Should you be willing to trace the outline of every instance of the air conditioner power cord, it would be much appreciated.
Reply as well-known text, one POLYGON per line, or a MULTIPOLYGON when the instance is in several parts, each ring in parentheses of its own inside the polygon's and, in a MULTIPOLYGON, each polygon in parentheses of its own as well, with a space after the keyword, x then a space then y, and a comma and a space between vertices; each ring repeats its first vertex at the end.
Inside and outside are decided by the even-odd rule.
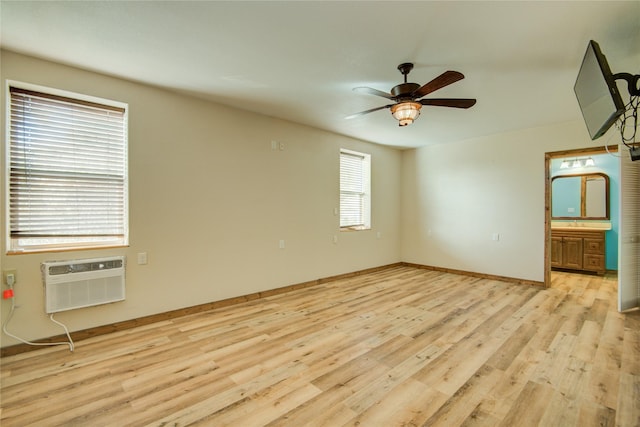
MULTIPOLYGON (((3 324, 2 330, 6 335, 15 339, 25 344, 37 346, 45 346, 64 345, 68 345, 71 352, 75 351, 74 350, 74 344, 67 327, 62 323, 54 319, 54 313, 50 314, 50 320, 55 323, 59 325, 64 329, 69 341, 67 342, 45 343, 38 343, 29 341, 21 338, 9 332, 7 328, 12 318, 16 308, 15 300, 15 296, 11 296, 11 308, 9 314, 7 318, 3 324)), ((8 286, 13 290, 13 283, 8 286)))

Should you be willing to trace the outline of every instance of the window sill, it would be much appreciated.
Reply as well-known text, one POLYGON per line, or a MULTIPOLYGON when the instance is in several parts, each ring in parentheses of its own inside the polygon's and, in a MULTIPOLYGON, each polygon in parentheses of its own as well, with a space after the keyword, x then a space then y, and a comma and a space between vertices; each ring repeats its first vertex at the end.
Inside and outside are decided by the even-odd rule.
POLYGON ((43 253, 75 252, 80 251, 96 250, 119 249, 123 248, 127 248, 130 246, 127 244, 120 244, 116 245, 95 246, 79 247, 55 247, 33 249, 15 250, 11 250, 6 252, 7 256, 21 255, 25 255, 43 253))
POLYGON ((341 227, 340 230, 342 232, 361 231, 371 230, 371 227, 363 226, 352 226, 348 227, 341 227))

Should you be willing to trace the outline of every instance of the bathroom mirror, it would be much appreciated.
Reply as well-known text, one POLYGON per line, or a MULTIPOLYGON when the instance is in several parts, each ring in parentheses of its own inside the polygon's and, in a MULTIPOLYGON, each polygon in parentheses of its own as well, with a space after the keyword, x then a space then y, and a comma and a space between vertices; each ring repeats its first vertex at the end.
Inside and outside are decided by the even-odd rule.
POLYGON ((551 192, 552 206, 552 219, 597 220, 608 220, 610 216, 609 207, 609 177, 603 173, 588 173, 584 174, 560 175, 552 178, 551 192))

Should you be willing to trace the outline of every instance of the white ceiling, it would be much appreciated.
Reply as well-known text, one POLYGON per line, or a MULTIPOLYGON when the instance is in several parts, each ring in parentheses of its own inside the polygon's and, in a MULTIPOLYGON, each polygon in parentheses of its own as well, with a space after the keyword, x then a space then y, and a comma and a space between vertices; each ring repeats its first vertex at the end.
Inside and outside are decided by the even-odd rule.
POLYGON ((640 1, 569 2, 551 1, 447 2, 291 1, 234 1, 166 2, 56 1, 38 2, 0 1, 1 47, 99 72, 195 95, 223 104, 289 120, 368 141, 400 147, 418 147, 581 118, 573 91, 573 84, 589 38, 598 41, 614 72, 640 73, 640 1), (466 78, 426 97, 477 97, 477 104, 468 110, 424 106, 421 116, 412 126, 400 128, 387 109, 346 121, 347 115, 389 103, 387 99, 351 91, 356 86, 369 86, 387 92, 403 79, 396 66, 404 61, 416 63, 408 81, 423 84, 449 69, 463 72, 466 78))

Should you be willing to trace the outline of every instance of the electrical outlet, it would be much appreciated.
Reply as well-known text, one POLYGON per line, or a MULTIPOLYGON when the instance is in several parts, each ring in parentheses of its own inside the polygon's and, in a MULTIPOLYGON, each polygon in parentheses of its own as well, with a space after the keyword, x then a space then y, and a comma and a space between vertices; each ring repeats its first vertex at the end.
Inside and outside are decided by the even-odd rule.
POLYGON ((13 275, 13 284, 14 286, 17 281, 17 276, 16 271, 15 269, 12 269, 8 270, 3 270, 2 275, 3 279, 3 283, 9 287, 8 276, 13 275))

